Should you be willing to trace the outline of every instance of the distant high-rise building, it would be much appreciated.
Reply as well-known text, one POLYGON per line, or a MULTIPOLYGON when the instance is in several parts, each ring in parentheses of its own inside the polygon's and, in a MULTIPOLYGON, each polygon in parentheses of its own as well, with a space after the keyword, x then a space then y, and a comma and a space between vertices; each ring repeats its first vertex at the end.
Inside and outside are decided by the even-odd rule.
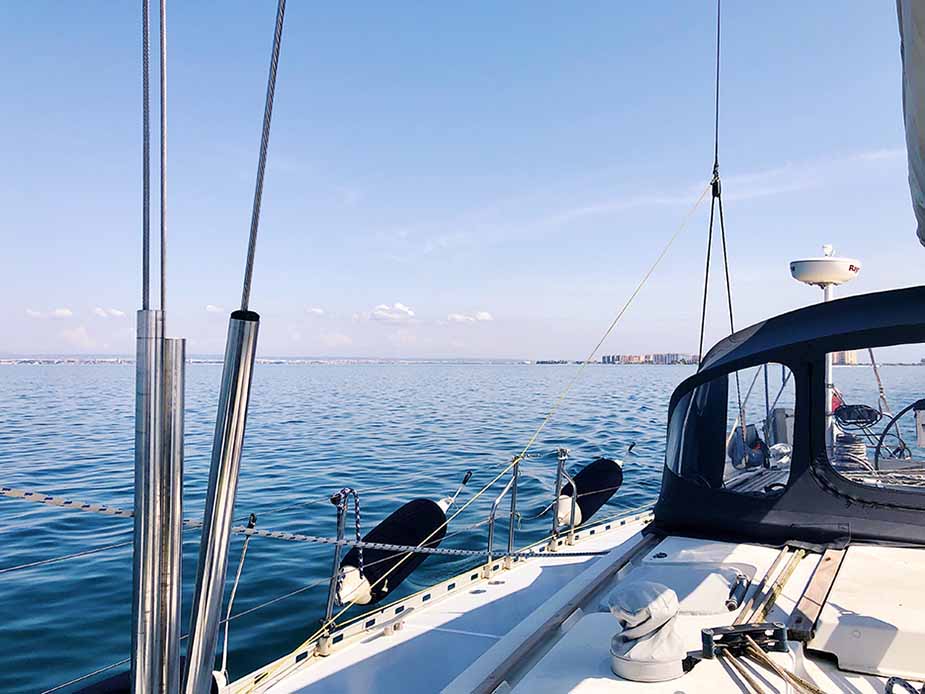
POLYGON ((848 351, 833 352, 833 365, 857 365, 857 353, 853 350, 848 351))

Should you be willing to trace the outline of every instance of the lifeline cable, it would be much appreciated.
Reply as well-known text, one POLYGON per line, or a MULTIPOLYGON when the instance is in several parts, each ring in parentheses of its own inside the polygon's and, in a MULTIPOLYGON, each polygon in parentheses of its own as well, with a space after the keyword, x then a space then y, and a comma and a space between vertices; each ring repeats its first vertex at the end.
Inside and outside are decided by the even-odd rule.
MULTIPOLYGON (((262 609, 312 589, 329 583, 330 578, 325 578, 310 583, 225 618, 219 624, 224 625, 230 622, 249 615, 262 609)), ((41 694, 49 694, 78 683, 128 663, 131 658, 125 658, 43 691, 41 694)), ((641 506, 619 512, 600 520, 599 525, 621 518, 633 519, 632 514, 642 511, 649 511, 651 507, 647 506, 641 506)), ((390 555, 366 564, 369 567, 394 559, 390 555)), ((564 557, 573 556, 569 552, 550 554, 544 553, 537 556, 564 557)), ((547 537, 534 544, 534 546, 545 543, 549 538, 547 537)), ((181 641, 188 638, 188 634, 181 635, 181 641)), ((482 525, 486 522, 482 522, 464 530, 482 525)), ((355 619, 363 619, 362 614, 355 619)), ((579 553, 584 557, 584 553, 579 553)))

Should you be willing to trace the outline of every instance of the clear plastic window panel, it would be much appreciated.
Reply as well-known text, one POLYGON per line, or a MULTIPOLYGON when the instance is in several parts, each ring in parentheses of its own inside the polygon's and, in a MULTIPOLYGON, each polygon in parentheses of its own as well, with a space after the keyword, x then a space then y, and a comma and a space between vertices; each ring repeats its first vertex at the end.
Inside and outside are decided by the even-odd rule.
POLYGON ((833 468, 844 477, 862 484, 884 488, 925 491, 925 345, 909 345, 882 349, 839 352, 830 354, 831 365, 827 367, 831 377, 827 382, 827 401, 830 405, 826 420, 826 450, 833 468))
POLYGON ((782 492, 789 479, 791 455, 793 450, 795 393, 794 380, 789 369, 779 364, 766 364, 729 374, 725 445, 724 486, 727 490, 755 494, 772 494, 782 492))

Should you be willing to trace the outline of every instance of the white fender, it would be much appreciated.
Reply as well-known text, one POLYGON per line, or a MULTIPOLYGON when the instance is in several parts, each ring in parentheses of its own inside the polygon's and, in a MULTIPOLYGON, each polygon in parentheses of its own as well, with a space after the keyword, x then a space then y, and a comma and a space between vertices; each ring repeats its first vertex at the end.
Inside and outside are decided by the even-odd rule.
POLYGON ((348 565, 343 568, 343 575, 338 592, 337 598, 340 604, 344 604, 353 603, 363 605, 369 604, 372 599, 371 590, 371 586, 367 578, 361 576, 357 567, 348 565))
MULTIPOLYGON (((571 507, 572 501, 571 496, 560 495, 556 502, 556 511, 557 521, 560 526, 569 526, 571 518, 571 507)), ((576 503, 575 506, 575 513, 574 522, 576 527, 582 523, 582 515, 580 506, 576 503)))

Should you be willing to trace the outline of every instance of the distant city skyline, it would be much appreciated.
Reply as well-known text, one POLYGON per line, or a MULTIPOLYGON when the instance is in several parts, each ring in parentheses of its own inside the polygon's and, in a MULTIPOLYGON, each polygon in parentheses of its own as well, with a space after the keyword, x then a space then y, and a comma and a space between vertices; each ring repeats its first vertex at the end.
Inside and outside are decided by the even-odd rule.
MULTIPOLYGON (((482 1, 461 6, 405 3, 289 7, 282 50, 251 307, 262 315, 259 355, 413 358, 584 359, 709 181, 713 156, 714 2, 674 4, 501 5, 482 1)), ((854 1, 800 6, 800 21, 773 7, 733 0, 724 4, 720 157, 737 328, 819 300, 822 294, 789 279, 788 261, 818 254, 823 242, 863 263, 859 278, 838 291, 843 295, 922 283, 922 265, 906 179, 898 32, 894 5, 854 1)), ((36 2, 0 4, 0 55, 8 68, 0 78, 5 100, 0 193, 3 198, 0 354, 132 354, 140 287, 141 113, 139 7, 36 2)), ((220 355, 240 290, 275 3, 251 2, 215 9, 195 2, 169 6, 168 333, 187 337, 189 354, 220 355)), ((599 354, 697 351, 708 209, 706 199, 599 354)), ((705 348, 729 333, 720 257, 714 254, 705 348)), ((152 75, 152 143, 157 144, 157 70, 152 75)))

